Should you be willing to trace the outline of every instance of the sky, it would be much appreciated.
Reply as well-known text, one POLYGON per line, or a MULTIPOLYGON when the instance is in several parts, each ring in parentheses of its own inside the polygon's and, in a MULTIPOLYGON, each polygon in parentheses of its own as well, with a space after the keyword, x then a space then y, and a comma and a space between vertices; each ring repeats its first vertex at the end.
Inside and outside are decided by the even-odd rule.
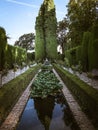
MULTIPOLYGON (((29 33, 35 33, 35 24, 36 18, 38 15, 38 14, 40 7, 44 0, 0 0, 0 26, 3 27, 6 31, 7 36, 11 37, 10 38, 10 40, 8 40, 8 44, 14 45, 15 41, 18 40, 21 35, 29 33)), ((70 0, 54 0, 55 5, 56 9, 56 13, 57 21, 58 21, 62 20, 65 16, 65 15, 67 12, 66 4, 67 5, 69 1, 70 0)))

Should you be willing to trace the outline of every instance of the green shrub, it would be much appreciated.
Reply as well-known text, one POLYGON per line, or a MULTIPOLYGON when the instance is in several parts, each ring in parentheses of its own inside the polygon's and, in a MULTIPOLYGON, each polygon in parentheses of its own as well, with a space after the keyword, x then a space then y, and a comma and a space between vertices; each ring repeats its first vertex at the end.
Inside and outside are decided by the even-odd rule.
POLYGON ((5 29, 2 27, 0 27, 0 70, 4 69, 5 59, 5 49, 7 42, 7 38, 5 29))
POLYGON ((70 50, 65 51, 65 58, 67 58, 69 62, 69 63, 72 67, 73 64, 74 66, 78 64, 79 61, 81 61, 81 46, 77 46, 77 47, 69 49, 70 50))
POLYGON ((82 52, 81 56, 82 60, 83 71, 88 71, 89 67, 88 56, 89 58, 88 53, 88 48, 90 40, 91 34, 90 32, 84 32, 82 43, 81 54, 82 52))
POLYGON ((98 39, 96 39, 92 42, 91 43, 89 50, 89 55, 90 53, 89 58, 89 70, 96 69, 98 69, 98 39))
POLYGON ((22 48, 14 46, 7 44, 6 47, 5 56, 6 54, 5 59, 6 64, 8 64, 10 70, 12 68, 14 64, 17 64, 19 66, 23 63, 21 62, 25 62, 26 64, 27 55, 26 50, 22 48))
POLYGON ((65 57, 64 59, 65 63, 65 66, 69 68, 70 66, 70 64, 68 58, 65 57))

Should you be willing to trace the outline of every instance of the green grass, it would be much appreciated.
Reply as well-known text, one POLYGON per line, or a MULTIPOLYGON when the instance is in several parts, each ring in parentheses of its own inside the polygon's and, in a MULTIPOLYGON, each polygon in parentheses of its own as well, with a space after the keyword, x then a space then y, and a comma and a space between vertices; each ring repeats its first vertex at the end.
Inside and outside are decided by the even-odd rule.
POLYGON ((25 90, 27 86, 30 82, 39 69, 40 67, 40 65, 38 65, 36 66, 32 68, 31 68, 24 73, 14 79, 10 81, 6 84, 5 83, 1 89, 0 87, 0 126, 3 120, 4 122, 4 120, 8 114, 19 98, 24 90, 25 90))

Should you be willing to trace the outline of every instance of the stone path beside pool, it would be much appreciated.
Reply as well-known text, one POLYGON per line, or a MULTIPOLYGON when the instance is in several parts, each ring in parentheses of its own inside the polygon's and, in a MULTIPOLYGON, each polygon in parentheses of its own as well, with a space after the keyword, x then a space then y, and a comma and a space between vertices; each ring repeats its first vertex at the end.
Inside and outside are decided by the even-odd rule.
MULTIPOLYGON (((23 73, 30 68, 29 67, 29 66, 28 66, 26 67, 25 67, 22 69, 17 69, 17 71, 15 73, 13 70, 9 70, 7 74, 8 75, 3 76, 2 79, 2 85, 3 85, 16 77, 23 73)), ((36 66, 36 63, 30 66, 31 68, 32 67, 36 66)))
POLYGON ((6 76, 5 74, 2 78, 2 85, 3 85, 16 77, 23 73, 27 70, 28 70, 29 67, 25 67, 22 69, 17 69, 17 71, 15 73, 13 70, 9 70, 6 76))
POLYGON ((98 79, 94 80, 96 79, 92 79, 87 76, 87 73, 82 72, 81 75, 79 72, 75 72, 70 68, 66 68, 64 67, 62 68, 68 71, 73 74, 74 74, 79 77, 79 78, 85 82, 89 85, 96 89, 98 89, 98 79))
POLYGON ((92 124, 85 114, 84 111, 83 113, 80 107, 74 98, 71 93, 66 86, 57 73, 53 68, 53 71, 57 77, 60 81, 63 87, 62 91, 63 91, 65 97, 70 108, 70 109, 72 112, 77 123, 81 130, 95 130, 94 126, 92 124))

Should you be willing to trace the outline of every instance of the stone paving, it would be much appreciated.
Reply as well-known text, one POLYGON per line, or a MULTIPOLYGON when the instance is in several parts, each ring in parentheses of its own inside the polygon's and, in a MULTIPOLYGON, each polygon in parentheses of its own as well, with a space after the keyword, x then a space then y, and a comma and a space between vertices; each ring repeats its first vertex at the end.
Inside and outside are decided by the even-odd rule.
MULTIPOLYGON (((3 85, 16 77, 23 73, 30 68, 29 67, 29 66, 28 66, 26 67, 25 67, 22 69, 17 69, 17 71, 15 73, 13 70, 9 70, 7 74, 8 75, 3 76, 2 79, 2 85, 3 85)), ((36 66, 36 63, 30 66, 31 68, 32 67, 36 66)))
POLYGON ((89 78, 87 75, 87 73, 82 72, 81 74, 78 72, 73 72, 73 71, 70 67, 69 69, 64 67, 62 68, 64 69, 70 72, 70 73, 74 74, 80 78, 82 80, 91 86, 96 89, 98 89, 98 80, 96 79, 97 80, 89 78))
POLYGON ((13 108, 11 112, 10 112, 8 116, 2 125, 1 124, 0 130, 14 130, 16 126, 23 111, 29 97, 30 93, 30 88, 36 76, 35 74, 35 76, 30 83, 27 88, 23 93, 22 95, 16 104, 13 108))
POLYGON ((17 69, 17 71, 15 73, 13 70, 9 70, 6 76, 5 74, 2 78, 2 85, 8 82, 18 76, 23 73, 27 70, 28 70, 29 67, 25 67, 22 69, 17 69))
POLYGON ((66 86, 57 73, 53 68, 53 71, 57 77, 60 81, 63 86, 63 90, 62 90, 66 99, 71 111, 72 111, 73 114, 75 119, 81 130, 95 130, 94 126, 92 124, 85 114, 84 115, 84 111, 83 113, 80 107, 74 98, 71 93, 66 86))

